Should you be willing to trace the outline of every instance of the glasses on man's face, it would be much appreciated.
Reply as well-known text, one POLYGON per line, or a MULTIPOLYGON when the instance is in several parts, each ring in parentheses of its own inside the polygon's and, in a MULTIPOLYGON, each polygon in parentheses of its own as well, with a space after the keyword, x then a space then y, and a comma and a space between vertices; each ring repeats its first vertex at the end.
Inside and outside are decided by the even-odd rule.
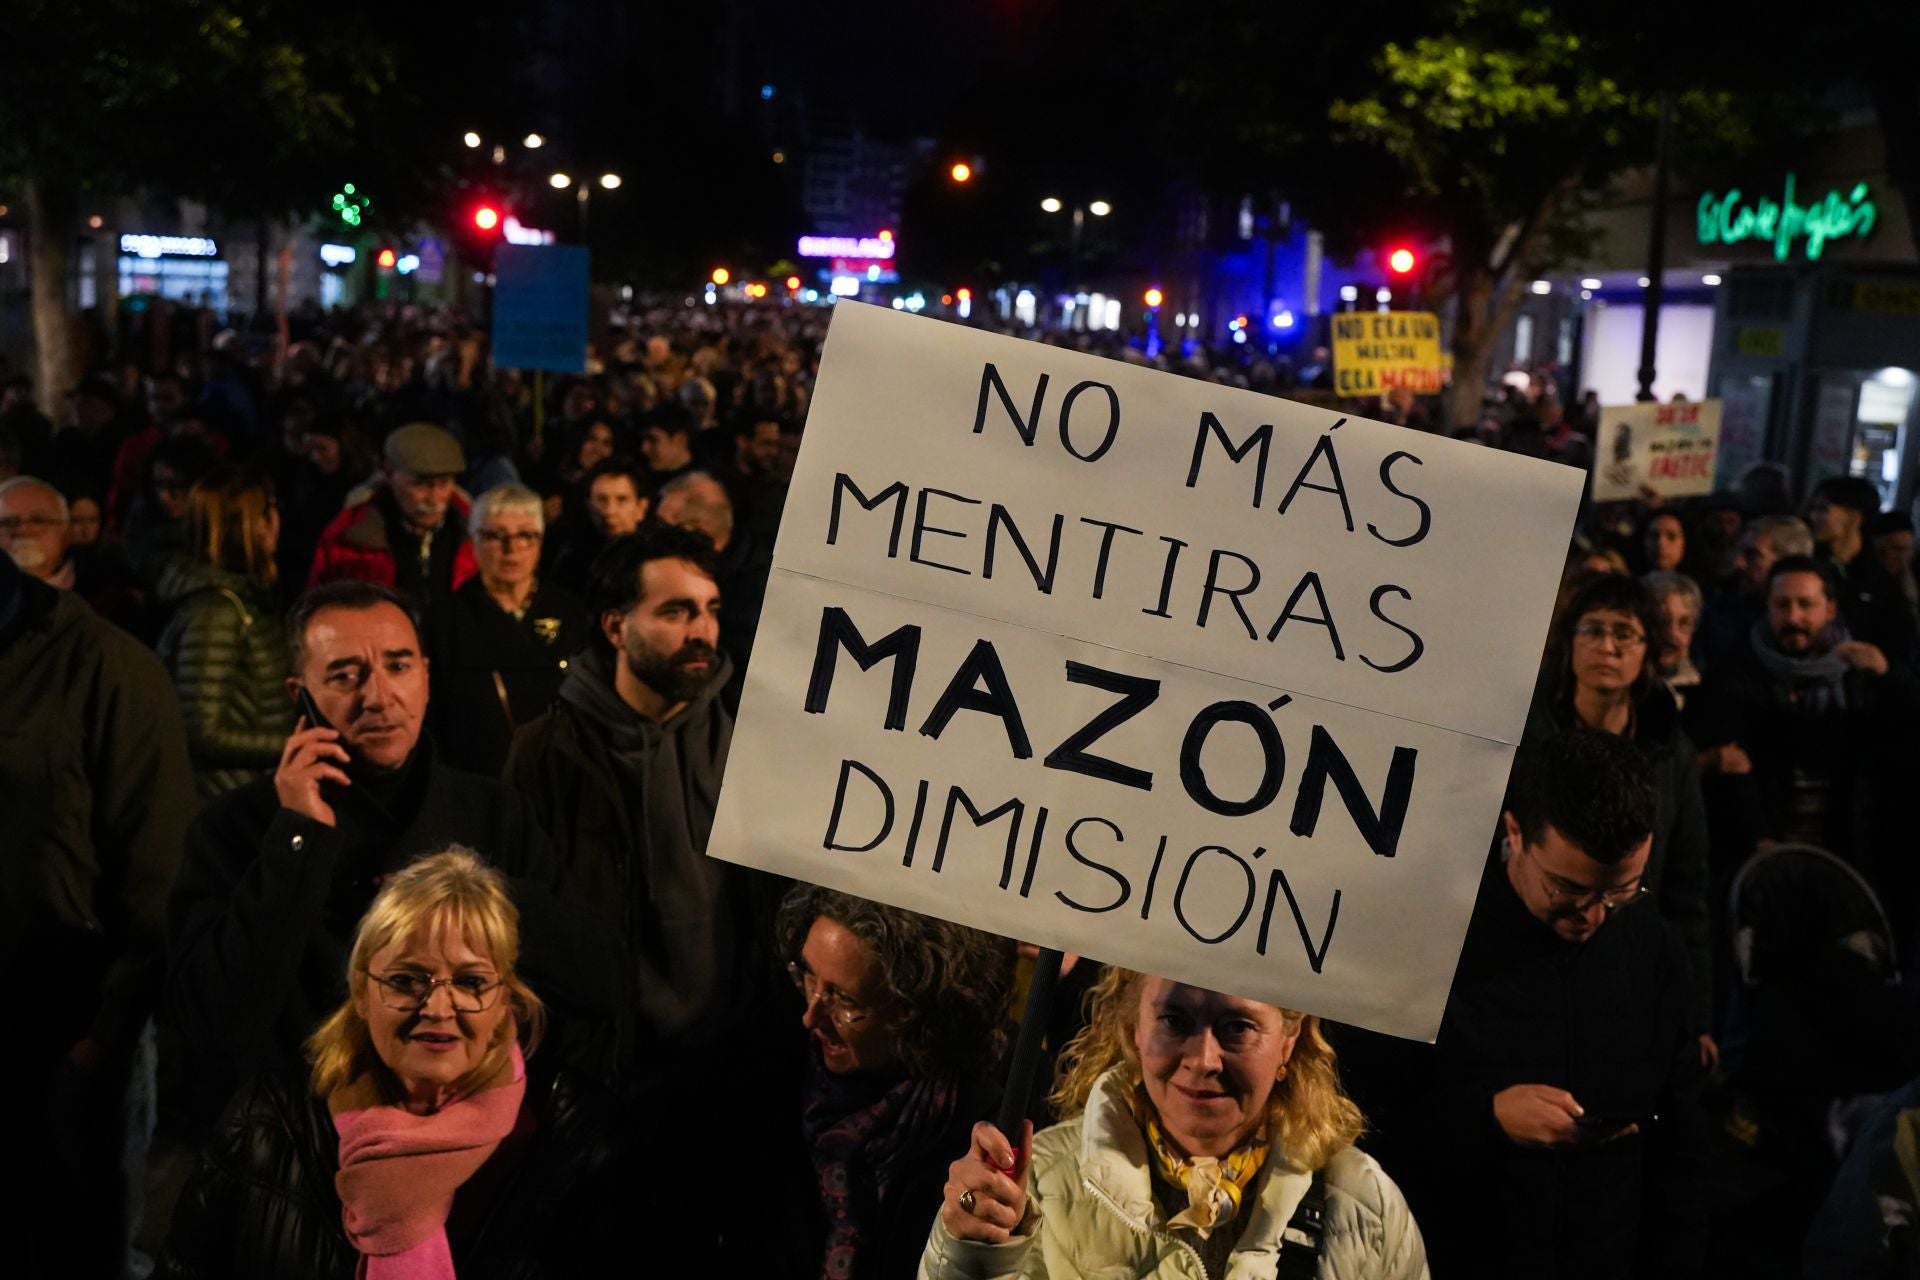
POLYGON ((10 537, 16 536, 24 532, 38 532, 58 527, 62 522, 56 517, 45 515, 26 515, 0 518, 0 532, 10 537))
POLYGON ((1610 912, 1630 906, 1642 900, 1648 894, 1648 888, 1638 876, 1631 884, 1607 889, 1596 889, 1569 881, 1547 870, 1529 848, 1523 844, 1522 851, 1532 857, 1546 893, 1556 909, 1568 909, 1585 912, 1597 904, 1610 912))
POLYGON ((498 976, 489 974, 462 974, 447 978, 435 978, 417 971, 399 970, 382 975, 368 971, 367 975, 377 987, 382 1003, 391 1010, 406 1012, 418 1011, 428 1003, 435 988, 444 986, 448 989, 454 1010, 458 1012, 477 1013, 490 1008, 496 1001, 504 983, 498 976))
POLYGON ((834 1023, 844 1030, 851 1030, 872 1018, 872 1011, 851 1000, 840 991, 825 987, 814 973, 801 962, 794 961, 787 964, 788 974, 810 1007, 817 999, 834 1023))
POLYGON ((480 534, 480 539, 504 551, 510 548, 530 549, 542 541, 542 533, 534 531, 521 531, 507 532, 487 530, 480 534))
POLYGON ((1610 641, 1621 650, 1630 650, 1645 645, 1645 634, 1639 630, 1622 624, 1608 624, 1592 622, 1578 624, 1573 633, 1578 641, 1596 645, 1610 641))

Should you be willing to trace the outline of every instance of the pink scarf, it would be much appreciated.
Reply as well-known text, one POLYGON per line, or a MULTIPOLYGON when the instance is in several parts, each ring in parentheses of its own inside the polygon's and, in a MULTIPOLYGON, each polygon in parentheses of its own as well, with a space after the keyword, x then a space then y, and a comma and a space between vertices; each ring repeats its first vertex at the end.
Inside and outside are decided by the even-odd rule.
POLYGON ((371 1081, 355 1080, 328 1099, 339 1136, 339 1170, 336 1179, 347 1237, 361 1254, 356 1280, 456 1280, 445 1225, 456 1192, 491 1156, 515 1125, 525 1092, 524 1062, 517 1042, 511 1048, 511 1079, 504 1069, 471 1095, 457 1099, 432 1115, 414 1115, 397 1106, 377 1103, 371 1081))

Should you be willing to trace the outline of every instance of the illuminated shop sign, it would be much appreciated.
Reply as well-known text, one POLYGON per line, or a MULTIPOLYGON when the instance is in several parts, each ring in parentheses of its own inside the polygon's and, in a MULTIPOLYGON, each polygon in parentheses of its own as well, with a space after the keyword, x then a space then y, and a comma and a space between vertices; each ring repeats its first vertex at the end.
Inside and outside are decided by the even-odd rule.
POLYGON ((337 267, 352 264, 357 260, 357 249, 353 246, 331 243, 322 243, 319 247, 319 255, 324 264, 330 267, 337 267))
POLYGON ((894 256, 896 245, 893 237, 802 236, 798 243, 798 255, 805 258, 889 259, 894 256))
POLYGON ((556 234, 551 230, 524 226, 513 215, 508 214, 502 225, 503 236, 509 243, 519 245, 550 245, 556 242, 556 234))
POLYGON ((1796 175, 1787 173, 1780 201, 1765 196, 1748 200, 1740 189, 1702 194, 1697 207, 1697 238, 1702 245, 1736 244, 1755 239, 1771 242, 1776 260, 1785 261, 1792 255, 1796 242, 1804 238, 1803 252, 1808 260, 1818 260, 1827 242, 1850 236, 1865 238, 1874 229, 1878 210, 1866 182, 1857 183, 1845 195, 1833 188, 1804 206, 1796 199, 1796 175))
POLYGON ((218 257, 217 243, 211 238, 138 234, 123 234, 120 238, 120 252, 153 260, 163 256, 218 257))

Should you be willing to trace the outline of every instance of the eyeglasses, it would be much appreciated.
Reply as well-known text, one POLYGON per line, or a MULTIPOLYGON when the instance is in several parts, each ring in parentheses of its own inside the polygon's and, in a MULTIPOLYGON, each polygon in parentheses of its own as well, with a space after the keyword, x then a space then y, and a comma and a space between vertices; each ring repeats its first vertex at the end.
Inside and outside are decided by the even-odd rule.
POLYGON ((1611 625, 1587 621, 1576 626, 1573 633, 1577 640, 1596 645, 1609 640, 1624 651, 1644 646, 1646 640, 1644 633, 1636 629, 1623 625, 1611 625))
POLYGON ((1642 900, 1650 890, 1639 877, 1632 884, 1608 889, 1596 889, 1569 881, 1547 870, 1528 846, 1521 844, 1521 851, 1532 857, 1549 898, 1557 908, 1568 908, 1584 912, 1599 904, 1609 912, 1625 908, 1642 900))
POLYGON ((488 530, 480 533, 479 538, 504 550, 510 548, 529 549, 543 540, 540 532, 529 531, 503 532, 488 530))
POLYGON ((419 972, 402 970, 383 975, 369 971, 366 975, 378 986, 382 1003, 390 1009, 406 1012, 417 1011, 426 1005, 436 987, 444 986, 448 988, 454 1009, 458 1012, 474 1013, 486 1010, 495 1003, 505 983, 499 977, 489 974, 462 974, 449 978, 434 978, 419 972))
POLYGON ((794 961, 787 964, 788 974, 810 1007, 817 999, 835 1024, 844 1030, 850 1030, 868 1021, 873 1015, 871 1010, 849 999, 844 993, 825 987, 814 973, 801 962, 794 961))
POLYGON ((62 523, 57 517, 42 515, 14 516, 0 518, 0 532, 10 536, 15 536, 26 530, 39 530, 59 527, 62 523))

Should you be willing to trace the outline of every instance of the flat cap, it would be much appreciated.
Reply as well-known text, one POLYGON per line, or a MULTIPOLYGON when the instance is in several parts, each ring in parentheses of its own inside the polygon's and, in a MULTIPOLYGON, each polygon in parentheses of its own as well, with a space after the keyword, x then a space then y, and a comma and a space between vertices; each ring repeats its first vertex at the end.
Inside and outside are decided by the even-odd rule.
POLYGON ((420 476, 460 475, 466 470, 466 461, 459 441, 445 429, 429 423, 419 422, 399 427, 386 437, 383 450, 385 460, 391 467, 420 476))

